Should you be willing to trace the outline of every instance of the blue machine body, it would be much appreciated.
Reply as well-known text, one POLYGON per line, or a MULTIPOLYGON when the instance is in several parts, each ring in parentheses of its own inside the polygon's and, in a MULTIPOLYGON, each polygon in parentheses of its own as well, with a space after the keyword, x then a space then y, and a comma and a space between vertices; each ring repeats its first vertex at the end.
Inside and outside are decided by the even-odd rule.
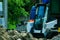
POLYGON ((51 21, 47 22, 48 20, 48 12, 49 8, 47 7, 50 6, 45 4, 47 4, 51 1, 49 0, 42 0, 43 4, 39 5, 41 4, 36 5, 38 6, 37 9, 34 5, 32 8, 30 14, 30 19, 33 19, 35 21, 33 22, 28 22, 27 25, 27 32, 29 32, 33 34, 34 37, 37 33, 37 37, 41 35, 39 34, 43 34, 45 38, 46 36, 47 38, 48 33, 52 31, 50 31, 53 27, 54 29, 54 27, 57 23, 57 19, 55 19, 51 21))
POLYGON ((34 19, 35 18, 36 8, 35 6, 32 6, 30 13, 30 19, 34 19))
POLYGON ((51 0, 42 0, 43 4, 48 4, 50 1, 51 0))
MULTIPOLYGON (((30 19, 32 19, 35 20, 35 22, 37 24, 40 23, 40 19, 43 18, 45 14, 44 12, 45 6, 40 6, 38 7, 38 11, 37 11, 37 18, 36 18, 36 7, 34 6, 32 8, 30 13, 30 19), (36 20, 35 19, 36 19, 36 20)), ((30 26, 27 28, 27 30, 31 30, 32 27, 33 27, 31 24, 33 24, 33 22, 32 23, 28 22, 27 26, 30 26), (30 25, 29 24, 30 24, 30 25)), ((30 32, 30 31, 27 31, 30 32)))
POLYGON ((44 17, 44 6, 39 6, 38 9, 38 17, 40 18, 44 17))
MULTIPOLYGON (((34 6, 32 6, 32 8, 30 12, 30 19, 34 19, 36 14, 36 7, 34 6)), ((38 15, 37 13, 38 17, 43 17, 44 15, 44 6, 40 6, 38 10, 38 15)))

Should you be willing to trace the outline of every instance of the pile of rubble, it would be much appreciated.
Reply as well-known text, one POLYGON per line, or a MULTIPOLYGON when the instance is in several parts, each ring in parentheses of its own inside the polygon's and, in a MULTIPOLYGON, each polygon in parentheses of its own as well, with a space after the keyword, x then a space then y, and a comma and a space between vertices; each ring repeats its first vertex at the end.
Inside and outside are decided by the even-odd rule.
POLYGON ((2 28, 0 28, 0 40, 11 40, 7 32, 6 33, 6 29, 2 28))
POLYGON ((60 40, 60 35, 56 35, 58 36, 54 36, 51 40, 60 40))
POLYGON ((6 29, 2 28, 0 28, 0 40, 33 40, 33 36, 29 33, 22 32, 20 33, 15 30, 9 30, 7 33, 6 29))
MULTIPOLYGON (((0 28, 0 40, 46 40, 44 39, 46 38, 40 38, 38 39, 33 37, 30 33, 22 32, 20 33, 15 30, 12 30, 6 31, 6 29, 2 28, 0 28)), ((60 35, 56 36, 53 38, 51 40, 58 40, 59 39, 60 40, 60 35)), ((48 40, 49 40, 51 39, 45 39, 48 40)))
MULTIPOLYGON (((12 30, 6 31, 6 29, 2 28, 0 28, 0 40, 39 40, 36 38, 35 38, 29 33, 22 32, 20 33, 15 30, 12 30)), ((42 39, 38 39, 40 40, 42 40, 42 39)))

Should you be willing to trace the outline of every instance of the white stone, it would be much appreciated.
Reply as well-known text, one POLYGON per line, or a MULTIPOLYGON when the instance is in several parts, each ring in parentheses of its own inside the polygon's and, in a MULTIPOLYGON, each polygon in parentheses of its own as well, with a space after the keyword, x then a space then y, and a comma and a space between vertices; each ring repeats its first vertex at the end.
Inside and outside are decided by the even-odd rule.
POLYGON ((20 38, 16 40, 22 40, 20 38))

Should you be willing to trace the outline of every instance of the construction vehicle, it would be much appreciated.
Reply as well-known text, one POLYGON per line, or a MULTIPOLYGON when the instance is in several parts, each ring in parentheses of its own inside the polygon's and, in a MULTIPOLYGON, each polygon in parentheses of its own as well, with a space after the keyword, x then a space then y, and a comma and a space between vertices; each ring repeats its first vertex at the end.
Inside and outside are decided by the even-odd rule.
POLYGON ((50 14, 49 16, 49 10, 48 12, 49 8, 49 4, 46 4, 38 3, 36 7, 35 19, 34 20, 30 20, 27 24, 27 32, 30 32, 33 36, 38 38, 42 36, 43 37, 48 38, 58 35, 59 31, 60 33, 60 28, 56 26, 58 26, 58 19, 57 19, 53 17, 52 18, 50 14))
MULTIPOLYGON (((48 12, 49 7, 48 7, 49 5, 46 4, 41 4, 39 3, 36 5, 36 14, 35 14, 35 19, 34 20, 31 20, 29 22, 27 22, 27 32, 30 32, 33 36, 40 37, 41 35, 40 34, 42 34, 46 38, 46 37, 50 37, 51 36, 51 33, 53 36, 56 36, 52 34, 52 33, 58 34, 60 32, 60 28, 57 25, 58 24, 58 19, 55 19, 52 17, 51 16, 49 17, 49 15, 48 14, 50 13, 48 12), (43 15, 42 16, 40 16, 40 13, 42 13, 43 12, 43 15), (42 11, 42 9, 46 11, 42 11), (52 18, 51 20, 50 18, 52 18), (31 31, 31 32, 30 31, 31 31), (49 35, 50 35, 50 36, 49 35)), ((2 25, 3 26, 3 28, 7 28, 7 3, 6 0, 4 1, 4 10, 3 11, 4 11, 4 13, 2 13, 2 15, 0 15, 0 25, 2 25)), ((0 2, 2 4, 2 2, 0 2)), ((1 6, 0 7, 1 7, 1 6)), ((1 10, 0 10, 1 11, 1 10)))

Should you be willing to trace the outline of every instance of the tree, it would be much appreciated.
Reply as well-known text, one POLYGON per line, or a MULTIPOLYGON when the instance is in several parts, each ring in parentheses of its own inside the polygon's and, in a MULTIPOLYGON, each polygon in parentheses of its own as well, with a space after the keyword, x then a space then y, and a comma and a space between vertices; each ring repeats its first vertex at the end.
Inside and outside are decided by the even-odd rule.
POLYGON ((20 22, 22 16, 23 19, 24 18, 28 17, 29 16, 29 12, 32 5, 30 4, 32 4, 31 0, 8 0, 8 19, 9 23, 8 21, 9 25, 15 25, 20 22), (19 21, 19 19, 20 19, 20 20, 19 21))

